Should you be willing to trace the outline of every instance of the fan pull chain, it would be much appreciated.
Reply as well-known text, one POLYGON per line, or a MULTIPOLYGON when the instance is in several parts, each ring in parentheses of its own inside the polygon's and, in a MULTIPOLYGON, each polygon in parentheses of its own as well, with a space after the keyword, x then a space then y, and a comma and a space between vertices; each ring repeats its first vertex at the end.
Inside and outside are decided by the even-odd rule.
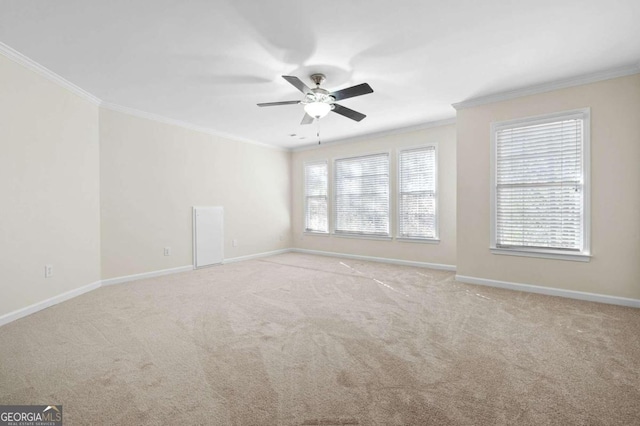
POLYGON ((320 134, 320 119, 316 119, 317 125, 317 131, 318 145, 322 144, 321 143, 320 134))

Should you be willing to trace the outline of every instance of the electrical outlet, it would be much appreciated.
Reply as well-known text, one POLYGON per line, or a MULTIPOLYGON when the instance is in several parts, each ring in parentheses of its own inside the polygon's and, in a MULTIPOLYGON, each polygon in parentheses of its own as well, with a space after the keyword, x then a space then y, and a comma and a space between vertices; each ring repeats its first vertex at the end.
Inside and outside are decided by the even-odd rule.
POLYGON ((233 247, 237 247, 238 245, 238 241, 237 239, 233 239, 232 241, 232 245, 233 247))
POLYGON ((170 256, 171 254, 171 247, 165 247, 164 250, 164 256, 170 256))
POLYGON ((282 241, 284 241, 284 234, 280 234, 279 240, 282 241))
POLYGON ((53 265, 45 265, 45 278, 49 278, 53 276, 53 265))

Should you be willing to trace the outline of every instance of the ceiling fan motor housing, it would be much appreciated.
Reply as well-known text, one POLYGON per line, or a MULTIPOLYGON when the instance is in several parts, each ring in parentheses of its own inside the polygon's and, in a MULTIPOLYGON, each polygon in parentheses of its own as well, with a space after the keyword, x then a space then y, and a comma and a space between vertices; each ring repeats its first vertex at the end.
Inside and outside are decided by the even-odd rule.
POLYGON ((334 97, 330 95, 330 92, 326 90, 319 87, 326 79, 325 74, 312 74, 310 77, 312 81, 316 84, 316 88, 312 88, 309 93, 306 94, 305 100, 301 102, 305 104, 316 102, 331 104, 335 101, 334 97))
POLYGON ((300 103, 306 104, 308 103, 319 102, 332 104, 336 99, 326 90, 319 88, 313 88, 310 93, 307 93, 304 100, 300 103))

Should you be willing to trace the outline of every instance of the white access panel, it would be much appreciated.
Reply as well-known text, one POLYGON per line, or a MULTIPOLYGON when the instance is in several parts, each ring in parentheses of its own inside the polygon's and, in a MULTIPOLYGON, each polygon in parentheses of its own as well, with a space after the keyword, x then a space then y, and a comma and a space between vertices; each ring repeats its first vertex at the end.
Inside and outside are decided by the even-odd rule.
POLYGON ((223 207, 193 207, 193 239, 194 267, 198 268, 215 264, 219 264, 223 262, 223 249, 224 245, 223 232, 223 207))

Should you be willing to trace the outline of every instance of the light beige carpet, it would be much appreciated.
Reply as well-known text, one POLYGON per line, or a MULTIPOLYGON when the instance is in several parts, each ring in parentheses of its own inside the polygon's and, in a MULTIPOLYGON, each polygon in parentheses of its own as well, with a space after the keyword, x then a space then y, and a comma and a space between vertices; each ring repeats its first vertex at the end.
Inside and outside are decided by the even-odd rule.
POLYGON ((445 425, 449 424, 504 425, 524 424, 547 425, 640 424, 640 310, 461 284, 449 272, 292 253, 98 289, 0 328, 0 404, 63 404, 65 424, 345 425, 445 425))

